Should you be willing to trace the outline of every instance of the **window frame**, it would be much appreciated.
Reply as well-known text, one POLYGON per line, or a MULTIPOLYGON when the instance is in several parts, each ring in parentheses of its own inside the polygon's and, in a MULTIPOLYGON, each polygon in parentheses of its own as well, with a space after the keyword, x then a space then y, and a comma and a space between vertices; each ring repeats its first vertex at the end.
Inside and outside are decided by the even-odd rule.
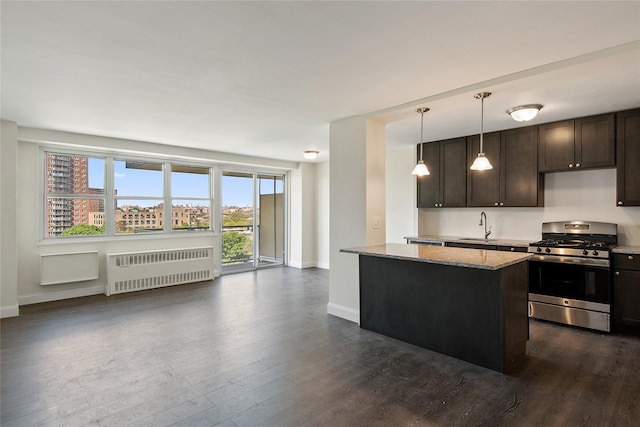
POLYGON ((202 236, 208 234, 215 234, 217 215, 215 209, 215 174, 214 167, 211 163, 172 158, 148 156, 138 156, 126 154, 96 151, 68 150, 58 147, 40 146, 40 171, 39 175, 40 199, 39 215, 40 219, 40 240, 44 242, 64 241, 90 238, 99 240, 132 238, 137 239, 143 236, 170 237, 202 236), (47 154, 54 154, 104 159, 104 194, 86 194, 48 193, 46 183, 48 176, 46 164, 47 154), (47 223, 47 201, 48 197, 81 198, 104 200, 104 235, 48 236, 47 223), (134 195, 120 196, 115 195, 115 174, 114 161, 130 161, 154 163, 162 165, 162 194, 158 196, 138 196, 134 195), (116 202, 123 200, 157 200, 163 203, 163 213, 164 221, 162 230, 139 233, 116 233, 116 202), (203 168, 208 171, 208 197, 174 197, 171 193, 171 173, 172 165, 184 167, 203 168), (167 218, 172 219, 172 199, 183 200, 205 201, 208 203, 209 217, 209 227, 205 230, 174 230, 170 219, 167 223, 167 218))

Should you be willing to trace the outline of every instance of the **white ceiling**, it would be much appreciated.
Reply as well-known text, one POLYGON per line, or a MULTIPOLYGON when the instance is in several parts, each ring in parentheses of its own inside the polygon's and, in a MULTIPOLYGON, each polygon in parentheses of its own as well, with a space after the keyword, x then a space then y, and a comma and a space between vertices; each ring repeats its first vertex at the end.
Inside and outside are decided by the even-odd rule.
POLYGON ((1 2, 1 117, 24 126, 140 140, 302 162, 302 150, 320 149, 319 161, 328 160, 329 122, 363 113, 387 122, 387 149, 415 145, 419 139, 419 115, 413 110, 422 105, 432 108, 425 116, 425 141, 479 133, 481 104, 472 96, 479 91, 494 92, 485 102, 485 131, 520 126, 505 114, 507 108, 530 102, 545 105, 533 124, 640 106, 640 2, 480 2, 57 2, 1 2))

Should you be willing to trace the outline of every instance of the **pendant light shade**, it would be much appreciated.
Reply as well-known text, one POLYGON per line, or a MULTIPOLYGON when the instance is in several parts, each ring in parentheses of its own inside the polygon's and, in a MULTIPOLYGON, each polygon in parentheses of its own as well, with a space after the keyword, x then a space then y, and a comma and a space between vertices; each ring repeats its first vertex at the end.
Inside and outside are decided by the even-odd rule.
POLYGON ((420 157, 418 162, 414 168, 412 172, 413 175, 420 176, 431 175, 427 167, 424 163, 423 158, 423 131, 424 113, 430 110, 426 107, 421 107, 415 111, 421 114, 421 127, 420 150, 420 157))
POLYGON ((476 170, 480 171, 485 170, 489 170, 493 168, 489 160, 485 155, 483 148, 483 121, 484 99, 490 96, 492 94, 489 92, 481 92, 474 96, 476 98, 481 100, 481 122, 480 143, 479 152, 477 157, 474 161, 470 168, 472 170, 476 170))

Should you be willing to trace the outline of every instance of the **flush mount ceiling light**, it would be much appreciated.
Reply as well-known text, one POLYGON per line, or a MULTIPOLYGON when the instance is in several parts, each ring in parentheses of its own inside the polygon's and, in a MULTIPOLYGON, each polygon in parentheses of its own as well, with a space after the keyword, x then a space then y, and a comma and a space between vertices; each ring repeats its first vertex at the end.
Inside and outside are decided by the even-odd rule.
POLYGON ((423 131, 424 113, 430 110, 426 107, 421 107, 415 111, 421 114, 421 128, 420 149, 420 153, 419 160, 412 172, 413 175, 421 176, 430 175, 430 173, 427 167, 424 163, 423 158, 423 131))
POLYGON ((519 121, 528 121, 534 118, 543 106, 539 104, 529 104, 515 107, 508 110, 507 112, 514 120, 519 121))
POLYGON ((484 99, 490 96, 492 94, 489 92, 481 92, 474 96, 477 99, 481 99, 481 122, 480 143, 479 152, 477 157, 474 161, 470 168, 472 170, 489 170, 493 168, 491 164, 485 154, 483 150, 483 121, 484 99))
POLYGON ((319 153, 319 151, 313 150, 306 150, 305 152, 304 150, 303 156, 305 159, 312 160, 316 158, 319 153))

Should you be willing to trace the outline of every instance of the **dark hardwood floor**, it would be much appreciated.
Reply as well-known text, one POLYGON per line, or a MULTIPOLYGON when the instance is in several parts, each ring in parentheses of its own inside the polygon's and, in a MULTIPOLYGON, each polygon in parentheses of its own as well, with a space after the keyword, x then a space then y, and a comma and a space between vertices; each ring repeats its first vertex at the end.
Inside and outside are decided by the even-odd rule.
POLYGON ((505 425, 510 426, 637 425, 640 418, 640 339, 633 336, 611 335, 532 321, 528 361, 515 375, 508 376, 360 329, 356 324, 326 314, 329 272, 313 269, 278 268, 225 276, 209 282, 107 297, 99 296, 21 307, 21 317, 1 320, 1 426, 253 426, 450 426, 505 425))

